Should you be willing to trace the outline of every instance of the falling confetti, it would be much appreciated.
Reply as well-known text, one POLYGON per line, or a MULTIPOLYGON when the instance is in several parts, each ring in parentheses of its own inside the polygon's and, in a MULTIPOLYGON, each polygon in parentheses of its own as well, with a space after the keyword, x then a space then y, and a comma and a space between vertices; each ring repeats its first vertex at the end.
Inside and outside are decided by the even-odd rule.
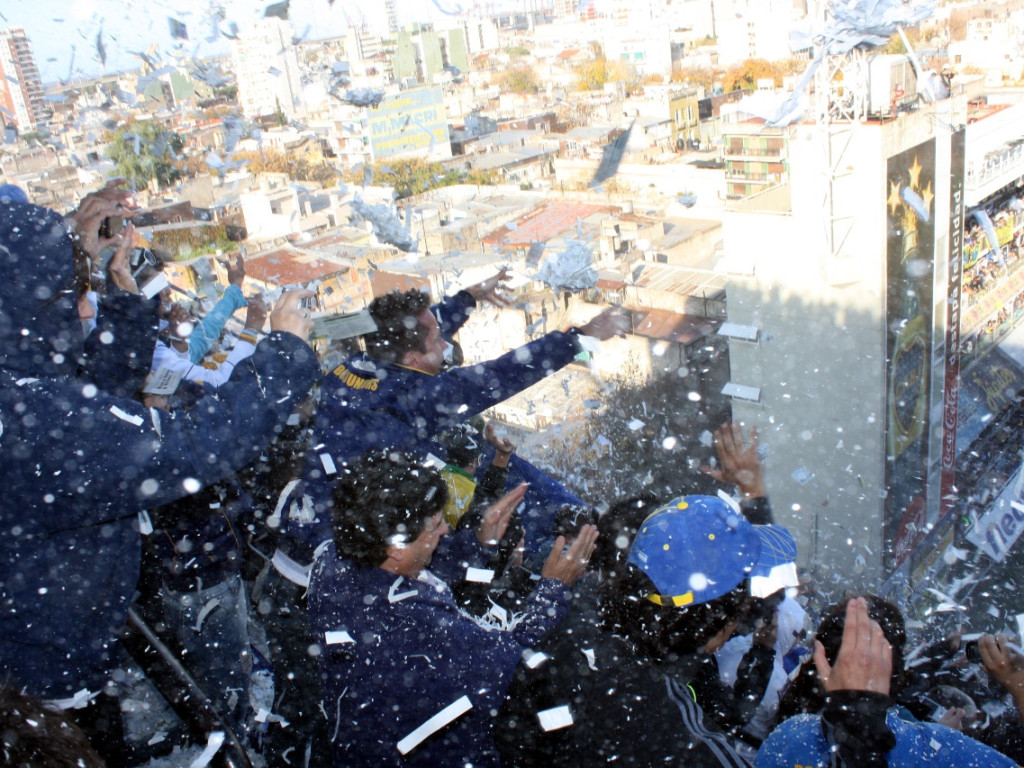
POLYGON ((406 226, 398 217, 394 207, 388 203, 368 204, 359 199, 352 201, 353 211, 360 220, 370 221, 374 234, 380 242, 390 244, 405 252, 415 251, 418 244, 418 239, 413 237, 406 226))
POLYGON ((564 291, 575 293, 593 288, 597 285, 599 275, 593 266, 594 255, 592 249, 580 240, 570 240, 565 250, 547 257, 539 271, 533 278, 544 283, 557 293, 564 291))

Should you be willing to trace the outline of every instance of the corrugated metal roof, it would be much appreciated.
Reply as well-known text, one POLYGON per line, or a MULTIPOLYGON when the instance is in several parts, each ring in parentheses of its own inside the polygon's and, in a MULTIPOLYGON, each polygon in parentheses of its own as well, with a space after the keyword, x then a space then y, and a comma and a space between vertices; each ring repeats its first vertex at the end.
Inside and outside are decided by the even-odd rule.
POLYGON ((578 219, 586 219, 597 214, 607 214, 617 209, 607 206, 580 202, 558 201, 539 208, 516 220, 514 226, 504 225, 483 238, 483 242, 491 245, 520 246, 527 247, 534 242, 546 242, 567 231, 574 230, 578 219))
POLYGON ((649 290, 677 294, 681 296, 698 296, 703 295, 710 298, 726 288, 727 277, 707 270, 698 270, 690 268, 653 262, 641 262, 633 271, 633 285, 649 290))
POLYGON ((632 334, 663 341, 670 341, 686 345, 694 343, 715 333, 721 321, 708 318, 678 313, 666 310, 644 308, 642 309, 630 309, 633 322, 632 334))
POLYGON ((294 285, 322 279, 341 272, 347 272, 354 267, 350 262, 323 255, 314 255, 297 251, 291 248, 281 248, 256 255, 247 256, 245 260, 246 273, 254 279, 267 284, 286 285, 294 285))

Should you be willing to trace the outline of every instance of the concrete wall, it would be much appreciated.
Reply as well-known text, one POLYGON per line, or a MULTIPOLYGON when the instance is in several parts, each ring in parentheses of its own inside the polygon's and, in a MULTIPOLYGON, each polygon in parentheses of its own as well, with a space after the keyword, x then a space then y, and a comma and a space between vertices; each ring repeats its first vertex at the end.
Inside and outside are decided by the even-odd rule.
MULTIPOLYGON (((938 131, 936 179, 948 178, 949 136, 936 116, 920 113, 889 123, 833 127, 831 141, 825 129, 811 125, 799 126, 791 138, 790 210, 751 211, 752 205, 736 205, 724 215, 724 249, 729 262, 752 274, 731 276, 728 290, 729 321, 759 327, 760 341, 730 343, 732 382, 761 387, 761 403, 734 402, 734 417, 758 429, 767 452, 768 486, 778 521, 791 529, 798 541, 800 564, 816 566, 825 582, 840 575, 851 585, 860 577, 876 585, 881 581, 885 442, 886 347, 885 300, 887 158, 917 145, 938 131), (829 199, 829 169, 835 169, 831 209, 824 205, 829 199), (837 248, 831 249, 827 233, 834 225, 837 248)), ((941 259, 948 213, 948 189, 945 198, 936 197, 936 257, 941 259)))

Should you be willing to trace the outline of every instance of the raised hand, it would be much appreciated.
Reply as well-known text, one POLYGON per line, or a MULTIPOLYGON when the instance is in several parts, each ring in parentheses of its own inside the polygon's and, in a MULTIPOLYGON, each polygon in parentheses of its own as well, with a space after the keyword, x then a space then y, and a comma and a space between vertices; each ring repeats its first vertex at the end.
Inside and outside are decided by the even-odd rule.
POLYGON ((835 665, 829 665, 823 645, 816 640, 813 658, 822 686, 829 693, 839 690, 857 690, 889 694, 892 670, 892 650, 879 624, 869 617, 867 603, 861 596, 848 602, 842 640, 835 665))
POLYGON ((749 443, 745 443, 741 427, 734 423, 725 423, 714 434, 714 443, 718 460, 718 467, 704 466, 701 471, 715 478, 718 482, 737 486, 743 496, 749 498, 765 496, 763 480, 763 465, 757 453, 758 437, 756 431, 752 427, 749 431, 749 443))
POLYGON ((598 531, 595 525, 587 524, 582 527, 579 534, 568 549, 565 548, 566 539, 563 535, 556 538, 552 550, 541 571, 541 576, 545 578, 554 578, 569 586, 576 582, 585 571, 594 550, 598 536, 598 531))
POLYGON ((502 267, 496 275, 468 288, 464 289, 479 303, 486 301, 500 307, 509 306, 508 300, 497 291, 511 280, 507 267, 502 267))
POLYGON ((301 300, 315 296, 314 291, 304 290, 284 291, 271 314, 270 321, 272 330, 292 333, 304 341, 307 341, 312 330, 313 326, 309 310, 301 306, 301 300))

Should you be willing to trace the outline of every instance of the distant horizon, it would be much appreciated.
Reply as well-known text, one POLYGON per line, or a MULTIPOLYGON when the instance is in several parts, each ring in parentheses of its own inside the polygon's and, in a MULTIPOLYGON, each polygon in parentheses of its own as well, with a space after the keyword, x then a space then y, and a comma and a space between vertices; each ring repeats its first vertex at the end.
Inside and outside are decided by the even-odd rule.
MULTIPOLYGON (((140 69, 142 61, 131 52, 145 52, 153 46, 163 64, 230 55, 230 41, 223 32, 230 32, 232 22, 240 28, 262 17, 266 7, 277 4, 271 1, 235 0, 150 0, 144 6, 134 0, 103 4, 95 0, 43 0, 43 10, 26 0, 9 0, 0 11, 0 28, 23 28, 44 86, 98 79, 140 69), (184 25, 188 40, 173 39, 171 35, 171 19, 184 25), (223 18, 215 24, 214 7, 223 10, 223 18)), ((388 29, 382 0, 289 0, 289 20, 296 35, 315 41, 343 36, 351 26, 365 27, 380 34, 388 29)), ((422 21, 436 21, 465 8, 462 4, 448 0, 395 0, 400 25, 422 21)), ((496 6, 521 6, 536 0, 505 0, 496 6)))

